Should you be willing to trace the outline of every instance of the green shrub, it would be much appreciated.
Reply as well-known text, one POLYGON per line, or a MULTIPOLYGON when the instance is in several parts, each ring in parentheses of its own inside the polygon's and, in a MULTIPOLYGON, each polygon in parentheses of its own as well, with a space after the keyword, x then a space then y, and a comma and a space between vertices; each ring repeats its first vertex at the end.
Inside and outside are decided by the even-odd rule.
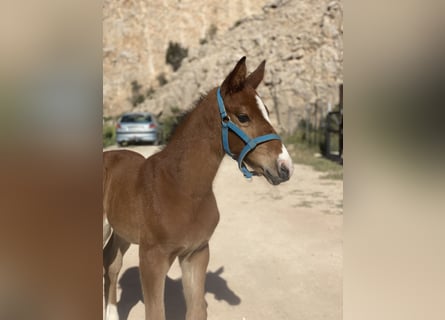
POLYGON ((333 161, 327 159, 321 156, 319 146, 308 144, 302 137, 302 132, 297 131, 292 134, 284 137, 284 141, 292 158, 295 163, 311 166, 314 170, 325 173, 321 178, 324 179, 330 179, 343 180, 343 166, 333 161))
POLYGON ((166 63, 172 65, 174 71, 177 71, 180 67, 183 59, 188 56, 188 48, 183 48, 179 43, 173 42, 169 42, 169 45, 166 54, 166 63))
POLYGON ((135 80, 131 82, 131 93, 130 102, 132 103, 133 107, 135 107, 139 104, 143 103, 145 100, 145 96, 141 93, 142 85, 139 84, 137 80, 135 80))
POLYGON ((162 120, 162 135, 164 143, 168 142, 172 134, 183 117, 185 113, 181 111, 178 107, 174 106, 170 108, 171 112, 171 115, 167 116, 163 119, 162 120))
POLYGON ((154 87, 150 87, 150 88, 146 90, 146 97, 150 99, 151 98, 152 98, 156 91, 154 91, 156 90, 152 88, 154 87))
POLYGON ((168 83, 168 80, 166 78, 165 73, 160 73, 157 77, 158 82, 160 86, 163 86, 168 83))
POLYGON ((103 126, 103 146, 104 148, 109 146, 112 145, 116 144, 116 142, 115 127, 112 125, 107 125, 107 124, 103 126))
POLYGON ((237 20, 234 24, 232 28, 235 28, 243 23, 243 20, 237 20))
POLYGON ((199 40, 199 43, 202 45, 208 43, 208 41, 209 41, 213 40, 216 35, 218 28, 213 24, 212 23, 206 33, 205 37, 199 40))

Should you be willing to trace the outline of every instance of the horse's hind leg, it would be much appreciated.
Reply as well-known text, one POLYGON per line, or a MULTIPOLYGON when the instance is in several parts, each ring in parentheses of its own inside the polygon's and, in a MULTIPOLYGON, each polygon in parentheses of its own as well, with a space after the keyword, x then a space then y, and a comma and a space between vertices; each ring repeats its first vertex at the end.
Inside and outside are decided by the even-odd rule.
POLYGON ((117 309, 117 281, 118 275, 122 266, 123 256, 131 244, 114 233, 109 240, 103 252, 104 280, 104 293, 106 310, 105 319, 108 320, 119 320, 117 309))

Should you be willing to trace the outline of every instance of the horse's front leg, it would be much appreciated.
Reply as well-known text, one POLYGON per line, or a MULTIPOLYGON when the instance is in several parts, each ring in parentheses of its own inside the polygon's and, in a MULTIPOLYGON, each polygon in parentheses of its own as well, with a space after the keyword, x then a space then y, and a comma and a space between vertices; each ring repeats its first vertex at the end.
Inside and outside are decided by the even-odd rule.
POLYGON ((143 291, 145 308, 145 320, 165 320, 164 295, 165 279, 173 259, 159 247, 149 247, 141 244, 139 248, 141 282, 143 291))
POLYGON ((186 320, 203 320, 207 319, 207 304, 204 297, 205 293, 205 286, 206 272, 209 260, 209 248, 207 243, 205 246, 189 255, 179 257, 179 259, 182 271, 182 280, 187 309, 186 320))

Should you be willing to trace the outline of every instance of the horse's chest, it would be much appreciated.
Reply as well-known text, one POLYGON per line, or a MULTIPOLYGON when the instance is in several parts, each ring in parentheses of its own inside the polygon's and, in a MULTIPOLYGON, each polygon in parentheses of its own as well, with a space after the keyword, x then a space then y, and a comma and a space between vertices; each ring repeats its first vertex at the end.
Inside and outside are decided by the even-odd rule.
POLYGON ((196 219, 194 219, 188 223, 183 224, 181 227, 181 232, 177 232, 182 236, 177 239, 177 247, 182 248, 183 254, 186 254, 198 250, 204 246, 208 243, 217 225, 219 219, 215 216, 210 215, 203 213, 203 216, 198 215, 196 219))
POLYGON ((207 243, 212 235, 219 221, 219 213, 216 207, 207 203, 201 203, 203 204, 192 206, 185 206, 181 208, 176 208, 176 212, 172 212, 170 217, 167 219, 168 223, 171 228, 169 234, 172 240, 180 247, 191 249, 202 246, 202 244, 207 243))
POLYGON ((189 250, 190 248, 199 247, 204 243, 208 242, 219 220, 219 214, 214 195, 210 192, 203 197, 194 196, 173 188, 166 188, 154 190, 150 197, 145 198, 146 209, 144 217, 148 239, 148 241, 152 243, 156 242, 164 244, 174 250, 189 250))
POLYGON ((181 234, 188 239, 199 241, 203 239, 208 240, 212 234, 218 223, 219 219, 219 214, 217 210, 192 210, 188 212, 184 212, 180 219, 180 224, 177 226, 182 230, 181 234))

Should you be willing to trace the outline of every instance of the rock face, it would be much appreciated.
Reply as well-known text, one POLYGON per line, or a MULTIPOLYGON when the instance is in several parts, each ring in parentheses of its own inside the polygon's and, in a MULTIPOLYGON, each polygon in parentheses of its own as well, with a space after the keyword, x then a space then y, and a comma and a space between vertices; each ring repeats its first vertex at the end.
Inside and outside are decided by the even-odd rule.
POLYGON ((166 52, 170 41, 175 42, 186 48, 199 47, 200 43, 211 40, 215 35, 222 34, 238 20, 244 17, 260 12, 267 0, 233 0, 221 1, 211 0, 203 2, 191 0, 104 0, 103 7, 103 76, 104 110, 105 115, 115 115, 127 110, 132 107, 128 100, 131 95, 131 82, 136 81, 145 89, 159 87, 157 78, 163 74, 167 80, 172 72, 172 67, 165 62, 166 52))
MULTIPOLYGON (((165 73, 168 83, 155 89, 151 96, 132 110, 145 110, 157 113, 164 110, 164 116, 173 108, 188 109, 198 97, 219 84, 242 56, 246 55, 248 68, 251 72, 262 60, 267 59, 265 79, 257 90, 271 111, 271 119, 280 131, 292 131, 308 109, 317 106, 326 109, 328 104, 335 105, 339 99, 338 87, 343 81, 343 47, 342 4, 338 1, 316 0, 292 0, 282 1, 278 0, 267 4, 249 5, 248 9, 238 4, 245 12, 242 19, 232 19, 235 23, 225 25, 226 31, 220 25, 221 20, 202 19, 208 26, 213 25, 218 27, 218 32, 201 44, 190 45, 187 58, 183 60, 181 67, 174 73, 168 69, 162 60, 158 66, 155 62, 136 64, 127 68, 129 72, 116 72, 120 68, 107 63, 107 47, 104 43, 104 115, 115 114, 133 108, 127 101, 122 101, 121 94, 125 91, 127 99, 130 94, 130 82, 136 79, 131 70, 139 70, 139 74, 147 72, 155 76, 157 71, 165 73), (123 108, 109 107, 113 104, 119 103, 123 108)), ((181 31, 185 44, 188 30, 182 29, 179 16, 175 21, 177 37, 181 31)), ((113 47, 115 53, 119 47, 120 56, 128 48, 123 44, 113 47)), ((139 81, 146 87, 153 86, 149 81, 139 81)), ((204 39, 206 27, 202 27, 200 37, 204 39)), ((151 17, 150 24, 156 24, 155 17, 151 17)), ((196 24, 205 24, 197 18, 196 24)), ((144 39, 148 42, 154 39, 144 39)))

